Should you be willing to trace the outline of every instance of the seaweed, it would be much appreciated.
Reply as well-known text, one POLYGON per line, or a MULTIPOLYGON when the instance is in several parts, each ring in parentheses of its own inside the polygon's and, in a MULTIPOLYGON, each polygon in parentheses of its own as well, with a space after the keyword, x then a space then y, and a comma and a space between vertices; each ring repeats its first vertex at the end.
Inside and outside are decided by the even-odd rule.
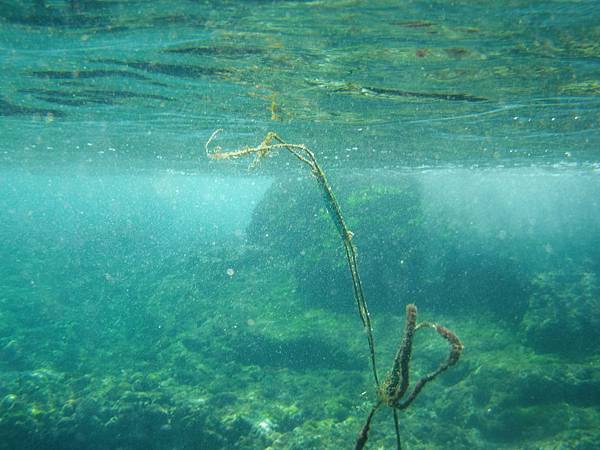
POLYGON ((202 76, 228 76, 233 71, 230 69, 199 66, 193 65, 160 63, 154 62, 125 61, 114 59, 101 59, 96 62, 125 66, 144 71, 148 73, 161 74, 175 77, 192 78, 196 78, 202 76))
POLYGON ((30 107, 22 105, 15 104, 1 98, 0 99, 0 116, 15 116, 38 115, 48 117, 63 117, 66 115, 63 111, 52 109, 47 109, 30 107))
POLYGON ((417 324, 417 307, 413 304, 407 304, 406 311, 405 329, 402 340, 395 357, 392 368, 385 382, 378 390, 378 399, 372 408, 363 427, 360 432, 356 441, 355 450, 362 450, 367 441, 372 418, 376 411, 384 404, 392 408, 396 434, 397 448, 401 450, 401 442, 400 438, 398 412, 404 410, 414 401, 425 385, 450 367, 458 362, 463 349, 463 345, 459 338, 451 331, 445 327, 436 323, 424 322, 417 324), (412 346, 415 333, 419 330, 433 327, 450 345, 450 351, 447 359, 440 364, 437 369, 420 378, 415 384, 410 393, 404 398, 408 390, 410 381, 410 361, 412 353, 412 346))
POLYGON ((125 70, 105 69, 89 69, 85 70, 54 70, 32 71, 30 74, 38 78, 47 79, 63 80, 78 79, 88 79, 120 77, 142 80, 148 80, 148 77, 125 70))
POLYGON ((233 58, 255 55, 262 55, 266 52, 263 49, 255 47, 246 47, 240 48, 232 46, 224 46, 213 45, 209 46, 189 46, 178 48, 170 48, 162 51, 168 53, 180 54, 187 55, 208 56, 230 57, 233 58))
POLYGON ((407 91, 396 89, 372 87, 365 86, 360 89, 360 93, 363 95, 382 95, 396 97, 404 97, 427 98, 439 100, 474 102, 488 101, 486 98, 465 94, 438 93, 422 92, 407 91))
MULTIPOLYGON (((365 86, 353 83, 340 82, 310 81, 306 83, 327 89, 333 92, 340 93, 372 97, 397 98, 413 98, 465 102, 487 102, 488 98, 462 93, 448 93, 426 92, 410 91, 393 88, 385 88, 373 86, 365 86)), ((423 57, 427 55, 427 49, 416 49, 416 57, 423 57)))
POLYGON ((168 102, 172 100, 171 98, 156 94, 147 94, 124 90, 105 89, 84 89, 62 90, 31 88, 29 89, 21 89, 17 92, 28 94, 32 94, 34 98, 50 103, 59 104, 65 106, 85 106, 91 104, 112 105, 117 104, 124 100, 131 99, 137 99, 158 100, 164 102, 168 102))
POLYGON ((374 380, 377 390, 377 401, 372 407, 363 426, 356 439, 355 450, 362 450, 367 442, 373 416, 381 406, 386 405, 392 408, 396 435, 397 449, 401 449, 398 412, 408 408, 422 390, 424 386, 450 367, 457 363, 463 350, 463 345, 458 336, 445 327, 436 323, 426 322, 417 323, 417 307, 413 304, 406 305, 406 316, 404 332, 391 369, 384 383, 380 383, 377 369, 375 347, 372 324, 358 269, 356 248, 352 241, 354 235, 349 229, 325 173, 317 161, 314 153, 305 144, 289 144, 273 132, 269 132, 257 147, 246 147, 232 151, 224 151, 218 145, 212 151, 210 147, 216 137, 222 130, 218 129, 212 133, 205 145, 206 155, 212 159, 228 159, 254 155, 254 159, 250 165, 251 168, 256 167, 264 157, 271 152, 283 149, 288 151, 299 160, 308 165, 318 184, 328 212, 335 225, 343 244, 352 280, 354 297, 369 346, 370 360, 374 380), (447 358, 433 371, 420 378, 406 397, 410 382, 410 362, 412 354, 413 341, 416 331, 432 328, 450 344, 450 350, 447 358))

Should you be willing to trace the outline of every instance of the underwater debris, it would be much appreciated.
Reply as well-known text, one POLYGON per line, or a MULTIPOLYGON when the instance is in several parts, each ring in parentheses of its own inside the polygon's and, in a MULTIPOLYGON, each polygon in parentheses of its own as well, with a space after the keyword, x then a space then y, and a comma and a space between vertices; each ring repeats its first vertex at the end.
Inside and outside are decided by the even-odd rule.
POLYGON ((442 325, 428 322, 416 323, 417 309, 414 304, 407 304, 405 326, 402 340, 395 357, 392 368, 384 384, 378 391, 378 401, 372 408, 362 429, 357 438, 355 450, 362 450, 367 441, 372 418, 376 411, 384 404, 392 408, 396 433, 397 449, 401 450, 401 444, 399 430, 398 412, 407 408, 415 399, 427 383, 458 362, 463 349, 463 345, 459 338, 451 331, 442 325), (416 331, 426 328, 433 328, 445 339, 449 342, 451 347, 447 359, 440 364, 437 369, 420 378, 415 384, 409 395, 403 400, 404 396, 408 390, 410 381, 410 361, 412 353, 412 344, 416 331))
POLYGON ((328 212, 335 225, 343 244, 352 280, 354 297, 367 338, 370 352, 371 367, 378 394, 378 400, 372 408, 363 427, 357 436, 355 450, 363 449, 367 441, 372 419, 376 411, 384 404, 392 408, 396 434, 397 448, 401 450, 401 444, 399 428, 398 412, 407 408, 415 399, 426 384, 458 362, 464 345, 455 334, 444 326, 435 323, 425 322, 417 324, 417 307, 413 304, 407 304, 405 327, 402 340, 395 357, 392 368, 385 382, 381 386, 376 365, 375 348, 372 325, 358 270, 356 248, 352 242, 353 234, 348 228, 332 189, 324 172, 318 163, 314 153, 303 144, 289 144, 273 132, 269 132, 257 147, 246 147, 232 151, 224 151, 218 145, 211 151, 211 144, 222 129, 216 129, 205 143, 205 152, 210 159, 228 159, 254 155, 250 168, 256 167, 262 159, 272 151, 283 149, 287 150, 298 159, 309 166, 320 188, 328 212), (420 378, 415 384, 407 397, 403 399, 410 385, 410 361, 412 353, 412 346, 415 333, 423 328, 433 328, 450 343, 451 348, 447 359, 440 364, 437 369, 420 378))
POLYGON ((275 133, 270 131, 258 147, 246 147, 240 150, 228 152, 223 152, 219 146, 212 152, 209 148, 211 143, 221 130, 214 131, 206 143, 205 148, 208 157, 215 159, 226 159, 240 157, 251 154, 255 154, 255 158, 250 167, 255 167, 260 161, 265 156, 271 151, 279 149, 286 149, 301 161, 309 166, 319 185, 328 211, 334 223, 343 243, 353 283, 354 296, 365 332, 366 332, 370 350, 372 371, 378 387, 379 381, 376 369, 373 333, 371 322, 357 266, 356 250, 352 242, 353 233, 348 229, 340 207, 324 172, 318 164, 313 152, 303 144, 289 144, 284 141, 275 133))

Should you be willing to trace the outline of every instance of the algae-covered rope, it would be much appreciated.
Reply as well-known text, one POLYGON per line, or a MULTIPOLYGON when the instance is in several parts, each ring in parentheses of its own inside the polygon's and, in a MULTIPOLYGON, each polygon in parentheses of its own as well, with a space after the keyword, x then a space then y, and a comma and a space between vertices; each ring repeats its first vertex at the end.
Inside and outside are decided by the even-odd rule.
POLYGON ((324 172, 318 163, 314 154, 309 148, 302 144, 290 144, 285 142, 275 133, 269 132, 258 147, 247 147, 234 151, 224 151, 218 146, 211 152, 210 145, 221 129, 214 131, 205 145, 206 155, 213 159, 228 159, 242 157, 247 155, 254 154, 255 158, 250 167, 256 166, 271 150, 286 149, 302 162, 308 165, 316 179, 324 199, 327 210, 336 227, 344 246, 346 256, 351 275, 353 286, 353 292, 361 320, 367 336, 370 353, 371 365, 376 386, 379 387, 379 380, 376 365, 375 350, 372 325, 358 270, 356 250, 352 242, 353 233, 348 228, 332 189, 324 172))

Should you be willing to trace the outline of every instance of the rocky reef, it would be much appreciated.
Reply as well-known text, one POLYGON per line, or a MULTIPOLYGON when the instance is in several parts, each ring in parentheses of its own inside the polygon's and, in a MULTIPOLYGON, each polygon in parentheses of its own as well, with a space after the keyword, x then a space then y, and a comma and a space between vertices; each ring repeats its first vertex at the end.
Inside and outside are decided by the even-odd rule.
MULTIPOLYGON (((47 236, 30 236, 26 244, 3 248, 0 301, 0 449, 202 448, 207 450, 245 448, 295 449, 352 447, 376 396, 369 370, 369 354, 353 300, 342 248, 310 179, 275 182, 256 210, 246 236, 201 243, 180 253, 147 247, 118 235, 49 246, 47 236)), ((556 243, 549 254, 531 234, 492 241, 476 227, 456 220, 432 204, 419 177, 376 176, 381 183, 332 174, 332 179, 354 236, 381 361, 392 361, 402 335, 405 303, 414 300, 424 321, 437 320, 458 333, 466 346, 460 363, 430 384, 401 416, 400 428, 405 448, 458 449, 487 448, 514 449, 552 448, 595 449, 599 438, 600 366, 598 343, 598 262, 588 244, 570 255, 556 243)), ((448 354, 447 342, 418 332, 411 367, 414 381, 435 370, 448 354)), ((394 448, 393 422, 383 414, 375 416, 368 444, 373 448, 394 448)))

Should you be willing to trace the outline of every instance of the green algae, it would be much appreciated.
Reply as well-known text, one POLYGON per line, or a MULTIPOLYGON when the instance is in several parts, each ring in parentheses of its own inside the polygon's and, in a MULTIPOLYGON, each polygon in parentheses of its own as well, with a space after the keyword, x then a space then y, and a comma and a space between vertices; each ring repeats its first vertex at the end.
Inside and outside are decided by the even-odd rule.
MULTIPOLYGON (((308 444, 323 448, 350 448, 375 393, 368 375, 367 350, 348 296, 332 307, 325 301, 333 296, 306 297, 296 264, 330 270, 329 260, 322 258, 336 245, 336 229, 322 227, 317 246, 297 260, 286 261, 285 240, 228 241, 202 246, 184 257, 160 257, 153 263, 131 264, 131 258, 112 258, 111 278, 103 265, 86 265, 86 270, 76 270, 72 255, 84 263, 93 246, 84 246, 77 252, 64 246, 42 252, 33 241, 31 250, 9 250, 17 256, 12 267, 2 267, 4 284, 0 322, 0 399, 2 448, 11 448, 26 440, 36 445, 72 442, 72 448, 82 448, 81 435, 88 436, 104 448, 149 446, 151 439, 164 448, 301 448, 308 444), (23 278, 32 275, 39 288, 24 288, 23 278), (90 320, 99 320, 100 328, 90 327, 90 320)), ((461 363, 427 388, 402 417, 404 445, 408 448, 494 448, 537 448, 557 443, 583 449, 595 448, 600 387, 598 351, 593 346, 586 355, 560 351, 542 353, 526 335, 526 324, 541 323, 539 306, 551 291, 554 301, 566 296, 571 306, 595 298, 581 274, 596 272, 593 265, 565 265, 559 246, 537 271, 528 274, 531 309, 515 319, 513 308, 482 304, 469 315, 455 313, 474 307, 471 302, 432 303, 437 309, 422 308, 424 320, 437 319, 460 332, 467 345, 461 363)), ((401 208, 387 216, 385 206, 396 202, 416 181, 369 186, 335 177, 341 203, 351 213, 350 224, 355 230, 375 224, 371 216, 357 214, 363 208, 384 225, 388 237, 414 251, 427 219, 417 189, 401 208)), ((391 298, 376 309, 375 335, 383 361, 393 358, 403 321, 398 300, 391 298)), ((448 242, 463 242, 467 234, 475 252, 480 252, 479 242, 491 242, 476 228, 463 227, 460 221, 447 219, 426 234, 428 243, 448 249, 448 242)), ((430 372, 447 352, 444 343, 416 335, 413 366, 416 378, 430 372)), ((370 442, 374 447, 394 447, 392 421, 376 415, 370 442)), ((517 262, 525 257, 523 252, 513 253, 503 240, 490 267, 504 272, 503 257, 517 262)), ((379 232, 360 242, 364 268, 369 251, 378 253, 386 248, 379 232)), ((317 213, 327 226, 325 211, 306 209, 304 215, 280 210, 277 214, 306 224, 317 213)), ((467 257, 460 267, 472 271, 481 265, 481 259, 467 257)), ((442 266, 458 261, 456 252, 441 258, 442 266)), ((520 237, 533 240, 537 249, 539 236, 520 237)), ((256 217, 250 229, 262 223, 256 217)))
MULTIPOLYGON (((20 441, 35 429, 49 430, 35 439, 48 439, 53 432, 64 442, 72 439, 74 449, 81 445, 76 433, 85 432, 103 445, 139 446, 158 436, 161 445, 179 449, 192 444, 208 449, 229 448, 249 448, 298 449, 310 444, 321 448, 349 448, 367 410, 370 383, 364 357, 364 338, 356 333, 357 322, 350 310, 345 313, 314 307, 299 317, 295 317, 306 305, 294 290, 296 282, 285 269, 266 272, 259 266, 240 269, 225 285, 227 289, 204 298, 211 311, 191 303, 178 327, 169 324, 168 339, 147 344, 133 342, 135 350, 150 345, 155 360, 131 359, 117 347, 110 353, 84 353, 91 371, 58 370, 43 367, 17 379, 5 371, 2 380, 2 434, 8 444, 20 441), (356 364, 363 363, 360 371, 321 366, 319 361, 304 360, 304 368, 279 365, 267 364, 259 357, 230 365, 231 351, 245 336, 230 332, 243 326, 283 343, 308 335, 354 349, 356 364), (268 419, 272 425, 270 431, 258 434, 260 423, 268 419), (192 349, 183 344, 192 337, 197 344, 192 349), (257 319, 255 326, 245 323, 248 317, 257 319), (127 440, 114 437, 128 432, 127 440), (259 297, 266 301, 247 301, 259 297)), ((568 360, 551 355, 538 354, 522 344, 519 337, 491 317, 454 317, 448 312, 437 317, 460 331, 468 345, 461 364, 423 392, 416 409, 404 413, 402 421, 407 448, 446 449, 449 441, 455 449, 480 448, 537 448, 557 441, 588 450, 594 448, 600 380, 597 376, 598 357, 568 360), (489 389, 498 382, 507 388, 489 389), (441 425, 432 429, 431 420, 441 425), (559 426, 570 422, 569 429, 559 426)), ((392 355, 403 318, 396 313, 378 321, 380 351, 385 360, 392 355)), ((374 446, 393 447, 392 424, 381 416, 370 440, 374 446)), ((443 355, 444 346, 435 342, 426 355, 415 354, 414 365, 418 375, 431 369, 430 363, 443 355)), ((186 283, 183 277, 163 286, 163 298, 175 298, 186 283)), ((32 364, 39 367, 40 355, 32 354, 32 364)), ((77 312, 66 310, 67 316, 75 319, 77 312)), ((124 331, 113 329, 111 339, 124 331)), ((165 307, 155 303, 154 307, 162 311, 165 307)), ((148 282, 155 275, 146 272, 148 282)))

